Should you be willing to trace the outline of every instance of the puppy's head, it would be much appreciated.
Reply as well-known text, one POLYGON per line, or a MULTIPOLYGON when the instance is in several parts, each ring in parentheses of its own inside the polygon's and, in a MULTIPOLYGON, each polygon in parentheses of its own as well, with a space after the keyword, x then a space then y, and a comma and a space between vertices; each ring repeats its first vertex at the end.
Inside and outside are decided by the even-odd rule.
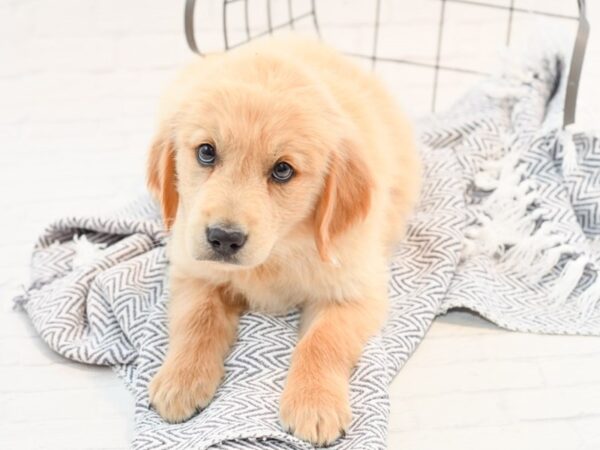
POLYGON ((304 232, 313 235, 319 253, 324 260, 329 260, 331 240, 365 215, 368 211, 373 180, 361 156, 360 137, 349 123, 343 118, 331 97, 313 83, 291 84, 273 88, 227 80, 212 80, 188 88, 182 99, 161 124, 150 153, 148 176, 149 186, 161 203, 165 225, 169 228, 177 220, 176 230, 190 258, 201 261, 214 261, 230 268, 257 266, 266 261, 272 252, 304 232))

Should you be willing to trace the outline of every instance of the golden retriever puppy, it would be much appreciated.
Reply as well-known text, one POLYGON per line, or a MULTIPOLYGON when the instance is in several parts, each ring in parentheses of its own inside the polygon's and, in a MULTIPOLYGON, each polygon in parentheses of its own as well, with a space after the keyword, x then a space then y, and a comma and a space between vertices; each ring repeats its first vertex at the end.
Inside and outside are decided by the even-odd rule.
POLYGON ((168 422, 182 422, 210 403, 224 373, 224 360, 236 336, 237 321, 242 311, 283 312, 299 306, 302 311, 301 328, 279 407, 282 425, 300 438, 321 446, 335 441, 350 425, 349 378, 368 338, 378 332, 386 317, 388 262, 393 244, 401 237, 407 218, 419 194, 420 166, 410 126, 378 80, 321 43, 293 38, 261 40, 231 51, 197 60, 182 73, 163 98, 158 132, 149 153, 148 186, 160 202, 166 226, 172 230, 167 252, 170 260, 169 346, 165 361, 149 386, 150 402, 168 422))

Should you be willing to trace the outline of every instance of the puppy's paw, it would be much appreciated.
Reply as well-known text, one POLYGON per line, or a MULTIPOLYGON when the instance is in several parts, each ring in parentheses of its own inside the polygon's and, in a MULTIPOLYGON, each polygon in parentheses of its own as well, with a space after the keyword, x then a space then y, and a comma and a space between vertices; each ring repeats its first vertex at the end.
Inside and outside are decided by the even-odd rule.
POLYGON ((223 372, 222 367, 209 367, 205 366, 193 367, 179 367, 174 363, 166 361, 149 384, 149 395, 151 405, 155 408, 162 418, 171 423, 178 423, 187 420, 199 409, 206 407, 210 402, 220 382, 223 372))
POLYGON ((351 421, 351 411, 349 403, 347 381, 341 377, 297 376, 291 373, 283 393, 280 408, 280 415, 282 423, 285 429, 291 432, 297 437, 308 441, 317 446, 328 446, 345 433, 351 421))

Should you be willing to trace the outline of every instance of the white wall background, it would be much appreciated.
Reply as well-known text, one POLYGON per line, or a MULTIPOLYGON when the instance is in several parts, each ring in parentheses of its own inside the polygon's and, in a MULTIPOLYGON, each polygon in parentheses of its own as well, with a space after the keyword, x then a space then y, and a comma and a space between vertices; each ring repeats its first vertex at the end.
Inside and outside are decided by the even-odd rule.
MULTIPOLYGON (((51 353, 39 340, 23 316, 10 310, 9 292, 26 278, 30 246, 42 227, 55 217, 102 209, 129 199, 143 189, 145 152, 153 130, 158 95, 166 82, 190 55, 182 33, 183 0, 0 0, 0 249, 0 449, 51 448, 127 448, 132 431, 132 403, 128 393, 108 370, 72 364, 51 353)), ((540 337, 505 332, 469 315, 455 313, 436 322, 428 338, 394 382, 390 442, 391 449, 596 449, 600 448, 600 340, 591 338, 540 337)), ((506 11, 448 3, 441 63, 486 71, 496 64, 496 52, 503 45, 506 28, 506 11)), ((382 0, 381 54, 429 63, 434 62, 440 0, 382 0)), ((326 40, 346 50, 369 52, 375 0, 316 0, 326 40)), ((385 63, 376 68, 407 110, 416 116, 430 109, 432 73, 429 69, 385 63)), ((586 64, 581 97, 586 117, 598 126, 600 106, 600 38, 593 34, 586 64)), ((525 48, 531 34, 552 38, 556 27, 572 32, 573 22, 539 19, 527 14, 516 14, 512 45, 525 48)), ((198 36, 201 48, 220 49, 220 1, 198 0, 198 36)), ((445 73, 440 76, 440 109, 455 100, 477 77, 445 73)), ((515 0, 516 6, 566 14, 576 14, 576 0, 515 0)), ((257 29, 265 24, 265 0, 250 0, 252 21, 257 29)), ((600 0, 588 0, 592 25, 600 26, 600 0)), ((273 0, 274 17, 284 17, 286 0, 273 0)), ((511 0, 479 0, 483 3, 509 4, 511 0)), ((307 0, 294 0, 294 5, 303 8, 307 0)))

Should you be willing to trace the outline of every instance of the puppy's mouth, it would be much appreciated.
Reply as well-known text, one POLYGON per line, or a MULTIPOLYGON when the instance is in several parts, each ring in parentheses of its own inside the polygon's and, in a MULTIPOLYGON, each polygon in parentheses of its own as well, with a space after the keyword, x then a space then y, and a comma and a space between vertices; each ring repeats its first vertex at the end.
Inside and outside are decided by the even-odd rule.
POLYGON ((238 254, 230 255, 223 255, 219 253, 209 249, 194 249, 190 252, 193 259, 199 262, 207 262, 214 263, 225 266, 239 266, 243 265, 238 254))
POLYGON ((196 259, 209 261, 229 265, 242 265, 237 255, 224 255, 214 252, 210 252, 207 258, 198 258, 196 259))

